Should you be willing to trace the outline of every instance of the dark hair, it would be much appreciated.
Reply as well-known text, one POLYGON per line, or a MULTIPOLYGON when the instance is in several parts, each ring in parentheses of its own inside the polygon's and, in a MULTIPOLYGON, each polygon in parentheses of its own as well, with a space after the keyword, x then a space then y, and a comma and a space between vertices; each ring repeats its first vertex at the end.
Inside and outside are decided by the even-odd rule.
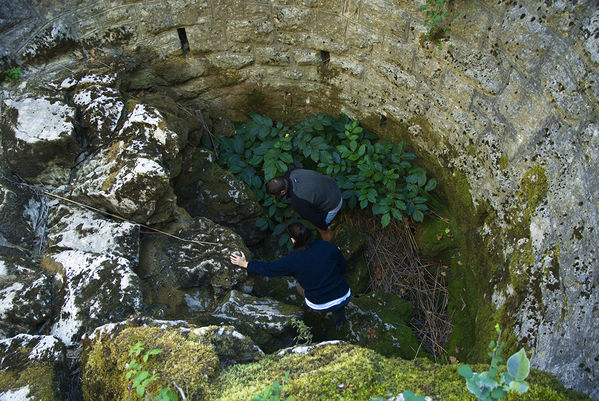
POLYGON ((269 180, 267 184, 266 185, 266 190, 267 194, 276 196, 280 195, 281 191, 285 190, 287 187, 287 181, 285 177, 279 176, 280 177, 275 177, 269 180))
POLYGON ((302 223, 296 222, 287 225, 287 232, 291 238, 295 239, 294 250, 304 249, 310 246, 314 240, 311 231, 305 226, 302 223))

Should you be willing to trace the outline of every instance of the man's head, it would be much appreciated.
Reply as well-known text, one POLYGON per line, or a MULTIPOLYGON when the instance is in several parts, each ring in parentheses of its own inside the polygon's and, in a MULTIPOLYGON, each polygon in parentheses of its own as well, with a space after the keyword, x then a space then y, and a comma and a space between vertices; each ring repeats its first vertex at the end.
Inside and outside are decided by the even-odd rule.
POLYGON ((287 181, 284 177, 280 176, 279 177, 275 177, 268 181, 266 185, 266 192, 270 195, 279 198, 283 197, 287 192, 288 186, 287 181))

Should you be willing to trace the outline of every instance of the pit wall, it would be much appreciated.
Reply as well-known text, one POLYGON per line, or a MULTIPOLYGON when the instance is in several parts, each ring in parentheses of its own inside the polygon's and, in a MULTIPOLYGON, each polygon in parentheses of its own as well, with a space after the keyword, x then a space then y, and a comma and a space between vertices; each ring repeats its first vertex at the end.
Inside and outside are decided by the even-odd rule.
MULTIPOLYGON (((438 191, 438 214, 448 219, 452 242, 441 252, 427 250, 451 265, 451 311, 456 326, 449 350, 463 360, 482 359, 496 321, 509 332, 509 346, 526 345, 535 367, 554 373, 567 385, 599 399, 599 306, 597 248, 599 131, 598 121, 599 75, 599 13, 596 1, 451 1, 449 11, 461 13, 452 23, 450 33, 436 43, 425 41, 424 13, 418 10, 425 1, 373 0, 300 0, 118 1, 84 2, 69 0, 58 2, 23 2, 0 28, 2 62, 7 66, 23 63, 23 78, 65 74, 64 63, 76 61, 78 71, 105 66, 125 72, 124 89, 136 91, 154 87, 184 103, 236 120, 245 118, 251 110, 290 122, 311 112, 345 113, 389 139, 406 140, 443 184, 438 191)), ((432 241, 439 222, 432 217, 419 234, 424 246, 432 241)))

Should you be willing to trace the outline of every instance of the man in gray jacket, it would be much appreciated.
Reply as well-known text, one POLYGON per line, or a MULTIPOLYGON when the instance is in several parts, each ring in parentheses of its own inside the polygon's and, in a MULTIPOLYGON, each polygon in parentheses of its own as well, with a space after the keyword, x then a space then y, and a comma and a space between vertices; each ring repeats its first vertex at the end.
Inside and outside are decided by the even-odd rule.
POLYGON ((315 225, 323 240, 331 242, 333 238, 333 232, 329 229, 329 225, 342 206, 342 196, 338 185, 334 179, 311 170, 296 168, 292 168, 286 172, 284 176, 270 179, 266 186, 266 190, 269 195, 279 198, 285 196, 289 197, 293 209, 304 219, 315 225))

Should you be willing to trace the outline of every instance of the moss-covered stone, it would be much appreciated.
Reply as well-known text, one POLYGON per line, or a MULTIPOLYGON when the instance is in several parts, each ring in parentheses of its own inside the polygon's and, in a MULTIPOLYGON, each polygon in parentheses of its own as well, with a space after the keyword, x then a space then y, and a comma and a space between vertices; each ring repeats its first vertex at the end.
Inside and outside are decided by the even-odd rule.
POLYGON ((34 336, 22 334, 11 338, 0 341, 0 352, 2 356, 0 363, 0 399, 13 399, 8 395, 4 397, 6 393, 28 390, 29 400, 42 401, 56 401, 66 399, 66 395, 68 376, 66 362, 66 350, 64 344, 52 336, 34 336))
MULTIPOLYGON (((467 389, 464 379, 457 373, 457 365, 439 365, 424 359, 409 361, 397 358, 386 358, 371 350, 352 345, 342 343, 307 347, 299 347, 269 356, 258 362, 250 364, 233 366, 221 372, 211 384, 208 390, 210 400, 227 401, 248 400, 276 380, 280 383, 283 375, 288 371, 290 380, 285 385, 285 394, 302 401, 319 400, 369 400, 375 396, 396 395, 407 389, 445 401, 454 401, 477 400, 467 389)), ((528 380, 531 386, 530 391, 521 395, 509 393, 507 401, 590 400, 584 395, 567 390, 551 375, 533 369, 528 380)), ((476 365, 472 368, 478 372, 488 369, 488 365, 476 365)))
POLYGON ((128 363, 133 359, 142 365, 144 370, 156 375, 157 379, 148 386, 146 391, 154 396, 163 388, 172 386, 173 381, 186 390, 189 399, 204 399, 204 389, 208 379, 213 376, 219 368, 219 359, 213 347, 194 340, 176 330, 167 330, 157 327, 130 327, 121 331, 112 339, 103 341, 101 337, 89 343, 82 361, 82 372, 83 392, 85 400, 136 400, 141 399, 135 392, 130 390, 131 380, 126 378, 128 363), (138 342, 142 342, 144 349, 139 357, 135 358, 129 354, 129 350, 138 342), (148 351, 156 348, 163 352, 149 357, 145 363, 141 357, 148 351))

